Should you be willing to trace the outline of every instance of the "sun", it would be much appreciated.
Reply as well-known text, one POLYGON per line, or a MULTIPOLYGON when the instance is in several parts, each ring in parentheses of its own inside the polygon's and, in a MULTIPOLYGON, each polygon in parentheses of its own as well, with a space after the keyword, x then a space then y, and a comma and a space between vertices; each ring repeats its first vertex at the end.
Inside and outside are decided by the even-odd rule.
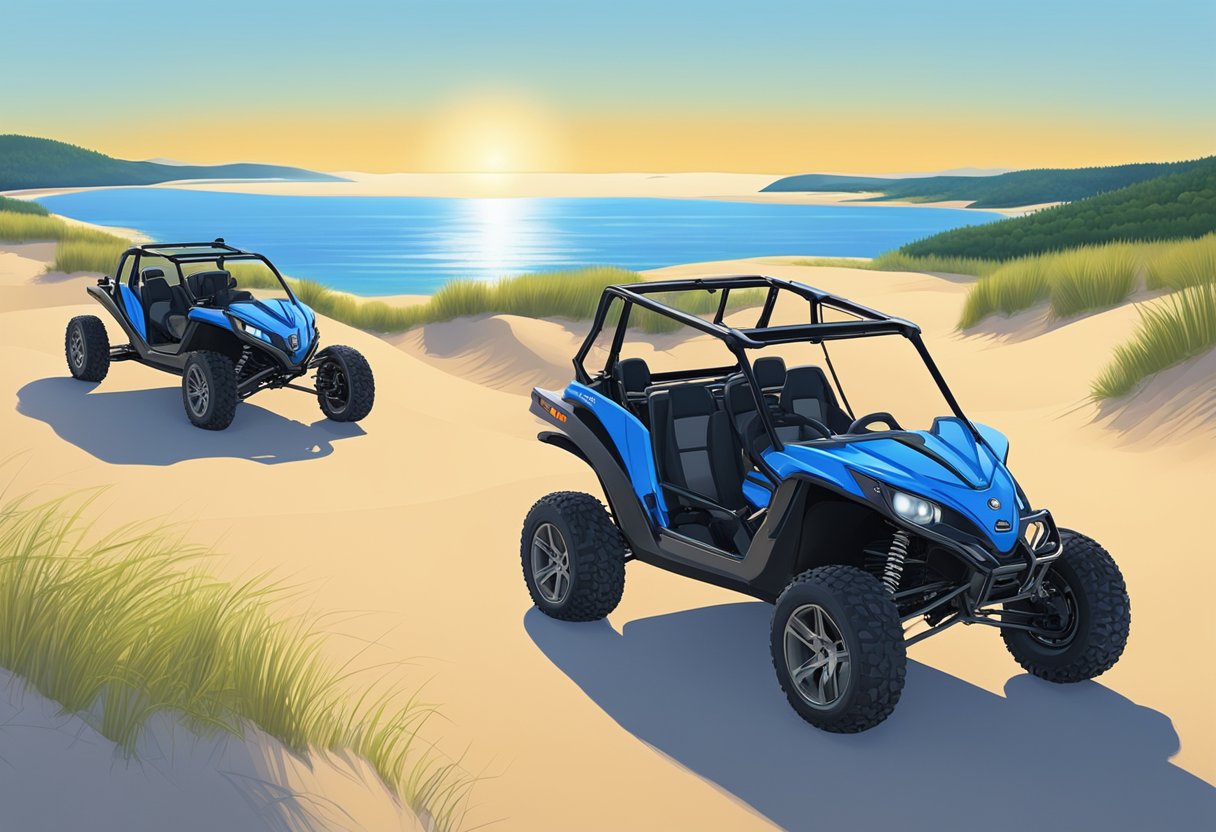
POLYGON ((494 93, 467 97, 440 110, 426 120, 423 129, 421 164, 423 169, 440 172, 469 172, 502 173, 561 170, 565 166, 560 127, 544 108, 531 101, 512 94, 494 93))

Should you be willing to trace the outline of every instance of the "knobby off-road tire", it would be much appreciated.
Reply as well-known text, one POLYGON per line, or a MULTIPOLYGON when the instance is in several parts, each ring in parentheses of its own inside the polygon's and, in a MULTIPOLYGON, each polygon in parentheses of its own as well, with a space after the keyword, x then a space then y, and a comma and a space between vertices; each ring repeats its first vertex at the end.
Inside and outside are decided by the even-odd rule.
POLYGON ((625 579, 625 547, 620 532, 604 507, 594 496, 576 492, 556 492, 546 496, 533 505, 524 522, 521 539, 521 559, 525 582, 534 604, 548 616, 565 621, 590 621, 602 619, 614 610, 622 597, 625 579))
POLYGON ((877 578, 860 569, 838 564, 812 569, 795 577, 777 600, 772 617, 770 649, 778 680, 792 707, 805 720, 820 729, 835 733, 854 733, 870 729, 888 718, 900 699, 906 676, 906 654, 903 633, 896 606, 877 578), (825 679, 825 672, 836 674, 835 683, 825 679), (847 650, 847 659, 840 661, 841 649, 847 650), (823 633, 812 633, 819 626, 823 633))
POLYGON ((233 420, 238 402, 237 384, 234 364, 228 357, 220 353, 209 351, 198 351, 190 354, 184 367, 182 379, 182 400, 187 416, 195 426, 209 430, 222 430, 228 427, 233 420))
POLYGON ((366 417, 372 409, 375 396, 375 385, 373 373, 367 360, 356 349, 343 345, 336 345, 325 349, 319 354, 322 361, 317 370, 317 382, 318 400, 321 410, 328 419, 340 422, 357 422, 366 417))
MULTIPOLYGON (((1066 589, 1072 600, 1067 606, 1075 618, 1068 637, 1052 644, 1025 631, 1002 629, 1004 642, 1016 661, 1029 673, 1054 683, 1072 683, 1094 678, 1111 668, 1119 659, 1125 648, 1130 628, 1130 603, 1124 579, 1112 556, 1096 541, 1075 531, 1060 529, 1064 551, 1048 572, 1045 584, 1056 590, 1066 589)), ((1008 605, 1018 611, 1035 611, 1034 605, 1020 603, 1008 605)))
POLYGON ((106 330, 101 320, 95 316, 86 315, 72 318, 67 326, 65 334, 65 355, 69 369, 73 377, 79 380, 94 382, 100 382, 107 376, 110 365, 110 346, 106 330))

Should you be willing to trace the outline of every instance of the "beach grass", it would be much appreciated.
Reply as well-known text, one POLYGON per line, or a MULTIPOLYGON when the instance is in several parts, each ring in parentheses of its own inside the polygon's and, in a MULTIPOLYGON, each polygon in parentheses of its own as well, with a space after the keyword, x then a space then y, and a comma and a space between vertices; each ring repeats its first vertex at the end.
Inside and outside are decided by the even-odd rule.
MULTIPOLYGON (((426 301, 403 306, 332 291, 316 281, 288 279, 294 293, 319 314, 367 331, 380 334, 400 333, 418 326, 478 315, 505 314, 533 318, 557 318, 579 321, 593 318, 604 286, 634 283, 644 280, 638 273, 614 267, 598 266, 579 269, 526 274, 490 282, 457 279, 444 285, 426 301)), ((719 296, 692 292, 675 295, 664 299, 693 314, 707 314, 716 310, 719 296)), ((631 312, 630 325, 645 332, 656 333, 678 330, 682 324, 641 309, 631 312)), ((231 266, 239 285, 248 288, 277 288, 272 276, 263 269, 242 269, 238 263, 231 266)), ((729 308, 733 310, 762 304, 764 296, 761 289, 732 293, 729 308)))
POLYGON ((1216 234, 1209 234, 1197 239, 1182 241, 1172 245, 1147 265, 1146 284, 1150 290, 1163 289, 1174 290, 1216 282, 1216 234))
POLYGON ((309 619, 278 615, 282 591, 260 580, 233 585, 207 577, 200 568, 206 552, 157 529, 131 527, 98 537, 79 519, 87 500, 62 499, 32 506, 20 500, 0 506, 0 664, 69 712, 79 714, 128 753, 133 753, 151 716, 168 712, 197 732, 241 735, 253 725, 301 756, 311 750, 349 750, 367 759, 391 789, 416 810, 432 816, 441 830, 455 828, 470 781, 457 767, 423 748, 416 732, 434 710, 399 692, 372 684, 362 697, 352 696, 350 669, 333 667, 322 658, 322 634, 309 619))
POLYGON ((50 212, 39 203, 32 201, 0 196, 0 212, 5 212, 23 214, 28 214, 42 216, 47 216, 50 212))
POLYGON ((1099 400, 1123 396, 1132 392, 1148 377, 1216 348, 1216 283, 1208 282, 1183 289, 1141 309, 1141 321, 1130 341, 1116 347, 1112 361, 1095 380, 1091 388, 1092 397, 1099 400))
POLYGON ((1101 247, 1074 249, 1051 256, 1041 265, 1050 287, 1050 306, 1053 316, 1062 320, 1088 312, 1113 307, 1126 301, 1135 289, 1146 252, 1139 251, 1130 244, 1109 244, 1101 247))
POLYGON ((1149 289, 1178 288, 1199 280, 1204 271, 1205 258, 1216 259, 1216 234, 1195 240, 1186 240, 1132 243, 1122 242, 1088 246, 1019 258, 1002 264, 971 286, 959 323, 959 329, 969 329, 991 315, 1012 315, 1047 302, 1052 317, 1063 319, 1119 305, 1127 301, 1143 282, 1149 289))
POLYGON ((836 258, 827 257, 807 258, 794 261, 794 265, 853 268, 883 271, 904 271, 968 275, 979 277, 989 274, 1001 265, 1000 261, 961 257, 914 256, 895 250, 870 259, 836 258))
POLYGON ((0 242, 22 243, 26 242, 57 241, 56 256, 49 269, 68 273, 77 272, 110 273, 116 268, 120 254, 132 245, 130 241, 98 229, 66 222, 61 218, 40 213, 17 212, 0 205, 0 242))

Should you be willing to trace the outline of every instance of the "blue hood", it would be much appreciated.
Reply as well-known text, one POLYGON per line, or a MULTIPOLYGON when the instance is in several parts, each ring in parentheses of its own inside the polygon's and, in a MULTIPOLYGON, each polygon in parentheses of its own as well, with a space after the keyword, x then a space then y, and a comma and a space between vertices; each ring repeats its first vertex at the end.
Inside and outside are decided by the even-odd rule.
POLYGON ((905 432, 902 439, 880 436, 871 439, 833 444, 786 445, 782 452, 769 451, 764 458, 782 478, 801 472, 833 484, 859 496, 863 496, 850 471, 856 471, 895 488, 922 497, 959 512, 976 525, 1000 553, 1011 551, 1018 541, 1019 503, 1015 482, 1002 460, 993 453, 989 443, 1003 455, 1006 444, 998 432, 984 426, 977 426, 989 444, 978 442, 965 423, 953 417, 936 419, 930 431, 905 432), (997 532, 994 525, 1001 519, 1009 523, 1009 531, 997 532), (1000 509, 991 509, 989 499, 999 500, 1000 509))
POLYGON ((299 338, 297 350, 289 351, 293 360, 298 363, 306 357, 316 337, 315 315, 309 307, 301 303, 294 304, 286 298, 235 302, 228 306, 228 312, 245 323, 267 333, 278 334, 286 344, 293 333, 299 338))

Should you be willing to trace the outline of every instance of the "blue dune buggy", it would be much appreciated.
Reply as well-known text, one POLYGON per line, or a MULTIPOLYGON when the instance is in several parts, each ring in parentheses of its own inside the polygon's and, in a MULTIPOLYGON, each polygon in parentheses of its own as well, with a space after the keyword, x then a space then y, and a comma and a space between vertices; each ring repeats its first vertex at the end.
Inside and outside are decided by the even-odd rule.
MULTIPOLYGON (((562 392, 534 389, 530 410, 553 427, 537 437, 586 461, 597 475, 610 511, 591 495, 559 491, 536 502, 524 522, 520 551, 525 581, 535 606, 553 618, 581 621, 603 618, 615 608, 623 593, 626 561, 637 560, 775 603, 769 645, 778 680, 792 707, 809 723, 831 732, 858 732, 877 725, 892 712, 903 690, 907 646, 958 623, 996 626, 1017 663, 1035 676, 1061 683, 1093 678, 1113 666, 1126 647, 1131 609, 1123 578, 1111 556, 1093 539, 1056 526, 1049 511, 1033 507, 1006 467, 1009 444, 1002 433, 966 418, 927 350, 916 325, 793 281, 747 276, 606 287, 589 334, 574 361, 576 377, 562 392), (836 369, 848 344, 872 349, 877 341, 893 345, 918 373, 927 370, 952 416, 930 405, 924 429, 905 429, 889 411, 854 415, 836 369), (642 357, 628 357, 630 315, 664 316, 719 341, 731 361, 722 366, 654 372, 642 357), (732 291, 763 298, 754 326, 736 327, 725 322, 732 291), (682 294, 719 293, 715 314, 701 317, 680 311, 682 294), (794 322, 774 322, 774 310, 792 305, 794 322), (594 352, 597 373, 585 369, 594 352)), ((875 381, 876 404, 907 387, 908 375, 864 354, 856 375, 875 381)), ((653 360, 677 354, 654 350, 653 360)))
POLYGON ((69 322, 64 340, 68 367, 76 379, 98 383, 107 375, 111 361, 133 360, 182 377, 182 401, 190 422, 203 429, 222 430, 232 423, 238 402, 263 389, 286 387, 316 394, 322 411, 329 420, 355 422, 369 415, 374 401, 374 378, 367 360, 348 345, 319 349, 319 334, 313 310, 299 301, 273 264, 262 255, 234 248, 217 239, 209 243, 167 243, 136 246, 123 253, 114 277, 104 277, 87 292, 112 314, 129 342, 112 348, 102 321, 94 316, 77 316, 69 322), (278 285, 285 297, 259 300, 238 285, 237 273, 256 285, 278 285), (315 387, 309 388, 291 382, 315 370, 315 387))

